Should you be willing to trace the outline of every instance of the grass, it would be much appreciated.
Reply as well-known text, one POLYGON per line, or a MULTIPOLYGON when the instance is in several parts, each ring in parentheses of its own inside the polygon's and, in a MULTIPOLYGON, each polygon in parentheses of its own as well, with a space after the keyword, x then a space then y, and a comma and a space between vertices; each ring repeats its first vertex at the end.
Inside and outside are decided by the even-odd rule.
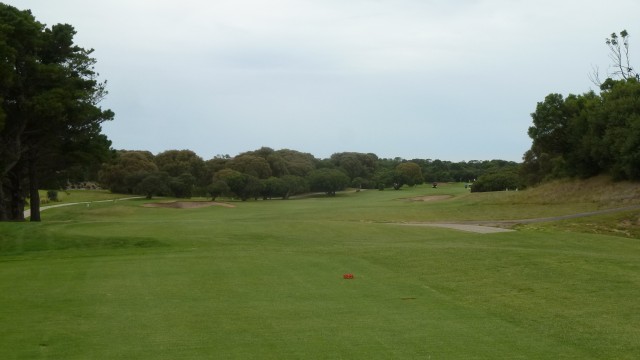
POLYGON ((412 221, 518 218, 558 215, 616 205, 611 199, 542 201, 552 189, 535 189, 510 193, 470 194, 457 184, 435 188, 421 187, 399 191, 366 191, 329 198, 313 198, 285 201, 234 202, 235 208, 166 209, 141 207, 145 199, 45 210, 42 223, 0 223, 0 359, 91 358, 190 359, 210 358, 231 359, 386 359, 395 358, 472 359, 563 359, 636 359, 640 354, 640 304, 640 245, 638 238, 585 233, 578 224, 584 221, 605 224, 617 216, 634 217, 631 213, 606 215, 547 224, 527 225, 512 233, 478 234, 437 228, 401 227, 389 222, 412 221), (454 198, 437 202, 408 201, 418 195, 450 194, 454 198), (342 279, 343 273, 354 273, 354 280, 342 279))

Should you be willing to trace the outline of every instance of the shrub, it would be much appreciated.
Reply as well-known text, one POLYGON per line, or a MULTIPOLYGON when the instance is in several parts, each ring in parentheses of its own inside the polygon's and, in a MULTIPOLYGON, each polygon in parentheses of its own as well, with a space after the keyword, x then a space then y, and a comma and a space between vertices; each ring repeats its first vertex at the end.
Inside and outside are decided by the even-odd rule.
POLYGON ((55 201, 55 202, 59 201, 58 195, 58 191, 56 190, 48 190, 47 193, 47 199, 50 201, 55 201))

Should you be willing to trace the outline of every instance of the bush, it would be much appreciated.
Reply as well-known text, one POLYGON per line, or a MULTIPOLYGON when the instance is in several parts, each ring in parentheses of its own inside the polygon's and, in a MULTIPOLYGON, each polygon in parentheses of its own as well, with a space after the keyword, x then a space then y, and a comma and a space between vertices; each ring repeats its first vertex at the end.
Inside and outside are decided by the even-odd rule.
POLYGON ((477 192, 498 191, 522 189, 524 186, 516 171, 510 170, 506 170, 480 176, 472 185, 471 192, 477 192))
POLYGON ((56 190, 48 190, 47 193, 47 199, 50 201, 55 201, 55 202, 59 201, 58 195, 58 191, 56 190))

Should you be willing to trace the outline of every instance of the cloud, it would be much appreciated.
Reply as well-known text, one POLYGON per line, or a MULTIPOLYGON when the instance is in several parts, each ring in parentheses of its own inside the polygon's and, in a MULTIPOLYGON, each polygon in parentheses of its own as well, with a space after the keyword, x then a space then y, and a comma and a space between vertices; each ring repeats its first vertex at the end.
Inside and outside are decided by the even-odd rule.
POLYGON ((103 105, 116 111, 116 120, 103 128, 117 148, 142 148, 157 152, 173 148, 190 148, 205 158, 220 153, 234 154, 263 146, 295 148, 321 157, 348 150, 374 152, 382 156, 437 158, 452 160, 500 158, 517 161, 530 145, 526 132, 535 103, 551 92, 572 93, 588 91, 591 85, 587 77, 593 63, 607 68, 605 36, 626 27, 632 35, 640 32, 634 15, 640 11, 640 4, 633 0, 541 1, 475 0, 451 1, 419 0, 212 0, 155 1, 15 0, 14 6, 31 8, 36 18, 49 24, 68 21, 78 29, 77 42, 84 47, 95 47, 99 73, 109 80, 110 95, 103 105))

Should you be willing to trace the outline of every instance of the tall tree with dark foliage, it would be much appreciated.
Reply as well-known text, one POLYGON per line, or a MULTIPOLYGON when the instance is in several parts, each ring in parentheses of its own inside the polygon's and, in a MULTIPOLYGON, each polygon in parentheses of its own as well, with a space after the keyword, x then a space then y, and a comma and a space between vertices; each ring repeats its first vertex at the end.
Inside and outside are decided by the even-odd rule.
POLYGON ((111 110, 102 110, 98 105, 106 94, 105 83, 98 81, 94 67, 96 60, 91 57, 93 50, 87 50, 74 44, 75 29, 69 24, 59 24, 47 27, 36 20, 29 10, 22 11, 11 6, 0 3, 0 153, 0 220, 22 220, 26 197, 30 199, 31 221, 40 221, 40 202, 38 191, 39 187, 55 187, 71 175, 66 170, 79 166, 100 163, 109 157, 110 142, 101 132, 101 122, 114 118, 111 110))

